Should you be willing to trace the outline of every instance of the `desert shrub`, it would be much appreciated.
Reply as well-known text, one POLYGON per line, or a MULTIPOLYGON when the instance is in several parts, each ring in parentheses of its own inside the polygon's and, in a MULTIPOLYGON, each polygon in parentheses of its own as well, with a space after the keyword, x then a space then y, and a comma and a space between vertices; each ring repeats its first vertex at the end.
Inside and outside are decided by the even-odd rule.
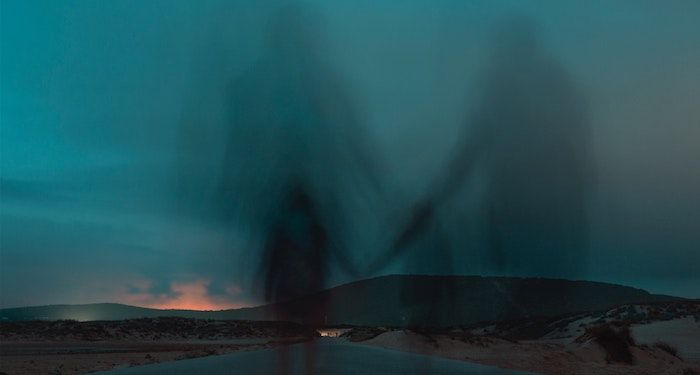
POLYGON ((413 327, 415 328, 410 328, 410 331, 417 335, 421 337, 427 342, 437 347, 438 343, 435 337, 436 333, 434 329, 421 327, 413 327))
POLYGON ((369 340, 387 331, 388 330, 380 328, 374 327, 354 327, 349 331, 342 334, 341 337, 347 338, 350 342, 360 342, 364 341, 369 340))
POLYGON ((464 342, 464 343, 484 348, 488 347, 494 342, 493 338, 484 336, 467 336, 460 338, 460 341, 464 342))
POLYGON ((678 350, 674 347, 667 343, 662 341, 656 341, 653 346, 666 352, 675 357, 680 358, 678 354, 678 350))
POLYGON ((630 348, 636 345, 627 325, 604 324, 602 325, 594 326, 587 329, 586 335, 590 337, 604 349, 606 353, 606 359, 609 363, 618 362, 630 364, 634 364, 634 358, 630 348))

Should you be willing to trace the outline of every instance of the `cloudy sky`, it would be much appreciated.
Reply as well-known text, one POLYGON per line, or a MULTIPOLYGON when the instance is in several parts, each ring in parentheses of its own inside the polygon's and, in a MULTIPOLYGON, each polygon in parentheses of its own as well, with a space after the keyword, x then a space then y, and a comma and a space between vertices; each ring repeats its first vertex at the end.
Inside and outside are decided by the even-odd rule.
MULTIPOLYGON (((282 2, 259 1, 2 1, 1 119, 0 307, 62 303, 119 302, 145 306, 211 309, 245 306, 260 302, 254 290, 260 249, 245 240, 245 230, 210 212, 209 194, 222 172, 227 115, 227 90, 267 49, 265 43, 270 17, 282 2), (182 141, 196 135, 196 157, 182 141), (173 187, 184 180, 191 188, 187 194, 173 187), (186 132, 197 123, 195 135, 186 132)), ((503 17, 516 12, 529 18, 538 26, 542 44, 570 76, 589 108, 592 148, 596 164, 595 190, 591 192, 587 254, 581 261, 585 279, 626 284, 661 293, 700 298, 700 64, 700 4, 696 1, 405 1, 399 8, 394 1, 305 2, 318 18, 325 43, 323 57, 343 79, 371 143, 388 194, 406 202, 414 200, 442 168, 480 95, 478 79, 489 59, 492 37, 503 17)), ((493 275, 499 272, 476 260, 478 248, 462 238, 449 273, 493 275)), ((361 261, 382 251, 376 227, 358 229, 366 235, 351 245, 350 254, 361 261)), ((365 275, 411 271, 398 264, 365 275)), ((455 216, 479 221, 467 203, 455 216)), ((354 277, 335 271, 331 284, 350 281, 354 277)), ((545 271, 525 276, 547 276, 545 271)))

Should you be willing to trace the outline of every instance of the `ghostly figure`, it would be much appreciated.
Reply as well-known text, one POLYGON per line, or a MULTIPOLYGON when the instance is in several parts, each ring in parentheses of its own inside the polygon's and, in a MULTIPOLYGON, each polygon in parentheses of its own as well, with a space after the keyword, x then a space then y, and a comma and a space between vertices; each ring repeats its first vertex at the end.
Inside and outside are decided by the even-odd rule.
MULTIPOLYGON (((340 80, 325 61, 323 31, 318 22, 319 17, 309 9, 296 6, 286 6, 277 11, 271 21, 266 53, 232 85, 231 132, 226 152, 225 195, 241 232, 250 236, 250 249, 263 248, 263 256, 259 258, 260 279, 266 302, 279 302, 310 294, 325 287, 329 269, 334 268, 356 275, 356 268, 345 254, 354 211, 358 201, 363 201, 378 184, 373 158, 367 155, 368 142, 360 130, 356 113, 340 80)), ((321 301, 318 305, 294 307, 289 304, 276 304, 275 319, 302 321, 311 325, 321 325, 330 313, 327 302, 321 301)), ((290 371, 285 349, 280 349, 280 372, 290 371)), ((313 344, 309 343, 307 349, 307 374, 313 369, 313 344)))
POLYGON ((344 83, 325 59, 328 55, 319 16, 309 8, 291 5, 278 9, 271 19, 266 52, 240 77, 232 84, 231 105, 231 132, 226 150, 225 196, 235 198, 228 200, 229 208, 251 232, 265 230, 269 216, 276 210, 282 196, 290 190, 291 180, 302 181, 308 195, 312 196, 329 233, 337 241, 341 241, 340 233, 354 227, 346 221, 359 202, 368 201, 376 193, 379 181, 375 157, 371 157, 371 142, 362 130, 357 112, 344 83))
MULTIPOLYGON (((544 49, 539 42, 535 26, 525 18, 515 17, 507 21, 497 34, 492 55, 481 86, 482 96, 464 134, 444 173, 433 182, 426 197, 415 206, 397 240, 398 245, 413 241, 422 233, 431 231, 435 224, 437 208, 445 205, 457 196, 465 179, 480 177, 483 187, 477 214, 485 250, 492 269, 506 275, 528 275, 572 278, 581 274, 585 258, 588 200, 593 181, 593 159, 590 151, 589 124, 584 104, 565 70, 544 49)), ((397 254, 403 250, 397 247, 392 251, 397 254)), ((433 252, 434 257, 444 256, 439 252, 433 252)))
MULTIPOLYGON (((326 233, 310 197, 302 186, 294 186, 290 191, 279 211, 270 231, 270 235, 263 254, 261 271, 265 279, 265 300, 270 301, 287 301, 322 289, 325 281, 328 252, 328 244, 326 233)), ((319 325, 323 323, 321 314, 326 310, 321 302, 317 307, 307 304, 297 307, 290 307, 284 304, 278 304, 275 314, 279 320, 292 320, 301 317, 306 324, 319 325)))
POLYGON ((435 207, 454 198, 466 176, 479 174, 485 183, 479 215, 489 254, 497 269, 508 274, 529 274, 572 277, 578 274, 583 263, 587 227, 586 212, 593 176, 589 129, 585 106, 562 67, 548 55, 538 41, 535 26, 526 18, 514 17, 498 32, 490 63, 483 77, 482 98, 465 134, 444 174, 434 182, 427 197, 415 207, 413 217, 401 236, 420 231, 430 221, 435 207))
POLYGON ((484 95, 472 123, 474 133, 462 146, 454 160, 449 173, 456 177, 464 174, 472 159, 478 158, 484 168, 486 187, 482 202, 481 215, 487 246, 497 269, 507 274, 544 275, 556 277, 578 277, 584 264, 587 229, 587 207, 593 180, 593 160, 590 148, 589 122, 584 102, 577 92, 564 68, 547 53, 538 40, 535 25, 525 18, 517 17, 508 21, 498 34, 490 65, 484 77, 484 95))
POLYGON ((324 59, 327 54, 318 15, 308 8, 291 5, 279 9, 271 19, 266 52, 232 86, 231 107, 231 132, 226 152, 225 193, 232 212, 241 228, 252 238, 258 238, 257 248, 269 242, 269 238, 279 232, 280 218, 292 195, 303 195, 313 208, 315 220, 323 227, 328 244, 325 248, 333 257, 325 256, 308 262, 319 262, 327 269, 331 258, 342 268, 348 266, 349 262, 340 249, 347 247, 348 230, 354 228, 351 217, 358 204, 373 193, 379 184, 373 158, 369 157, 369 143, 360 128, 356 113, 343 84, 324 59))

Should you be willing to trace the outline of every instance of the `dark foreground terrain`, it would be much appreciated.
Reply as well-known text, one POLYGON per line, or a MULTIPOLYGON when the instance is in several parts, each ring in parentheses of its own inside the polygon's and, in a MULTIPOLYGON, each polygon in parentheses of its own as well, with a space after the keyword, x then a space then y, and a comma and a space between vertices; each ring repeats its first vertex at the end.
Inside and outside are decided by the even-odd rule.
POLYGON ((88 322, 66 321, 42 321, 0 322, 0 373, 13 375, 32 374, 75 374, 214 355, 269 348, 308 340, 317 335, 316 331, 298 324, 286 322, 216 321, 179 318, 147 318, 121 321, 94 321, 88 322))
MULTIPOLYGON (((520 374, 520 371, 552 375, 614 375, 633 374, 700 375, 700 301, 678 301, 646 304, 628 304, 594 312, 572 314, 551 318, 532 318, 509 321, 487 322, 467 326, 439 327, 357 326, 327 327, 320 331, 339 334, 338 338, 318 339, 319 332, 309 327, 290 322, 196 320, 185 318, 148 318, 117 321, 30 321, 0 322, 0 372, 7 374, 79 374, 104 370, 116 370, 123 374, 150 373, 190 373, 197 368, 208 373, 229 374, 231 368, 248 368, 245 373, 276 373, 275 362, 288 345, 304 342, 290 349, 296 358, 305 358, 308 347, 312 350, 319 373, 411 373, 426 374, 444 370, 448 373, 520 374), (375 367, 370 372, 364 356, 374 358, 375 367), (224 355, 219 359, 189 361, 194 358, 224 355), (451 363, 437 358, 456 360, 461 363, 451 363), (391 351, 413 353, 408 356, 391 351), (266 353, 241 353, 260 350, 266 353)), ((294 368, 301 369, 295 358, 294 368)))
MULTIPOLYGON (((388 349, 543 374, 635 374, 700 375, 700 301, 652 294, 640 289, 596 282, 533 278, 399 275, 358 281, 278 304, 234 310, 212 311, 158 310, 115 304, 67 305, 0 309, 0 374, 77 374, 167 362, 174 362, 161 369, 184 369, 190 366, 173 361, 264 349, 273 349, 295 343, 315 341, 321 332, 298 323, 270 321, 275 310, 304 311, 302 307, 328 300, 327 310, 319 311, 328 325, 323 335, 343 337, 322 340, 351 345, 347 347, 320 345, 328 350, 334 348, 348 353, 363 352, 357 346, 388 349)), ((260 356, 242 356, 208 363, 236 363, 260 356)), ((334 364, 332 357, 323 357, 334 364)))

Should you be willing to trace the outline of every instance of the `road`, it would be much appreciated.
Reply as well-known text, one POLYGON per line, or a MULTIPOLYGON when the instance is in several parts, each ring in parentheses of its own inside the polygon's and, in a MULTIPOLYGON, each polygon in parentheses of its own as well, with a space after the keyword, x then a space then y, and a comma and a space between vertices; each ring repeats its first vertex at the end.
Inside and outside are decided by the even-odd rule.
MULTIPOLYGON (((321 339, 316 341, 314 353, 313 374, 354 375, 394 374, 411 375, 443 374, 448 375, 531 375, 532 373, 503 369, 466 362, 438 358, 350 343, 337 339, 321 339)), ((264 350, 243 352, 127 368, 95 373, 105 375, 197 375, 201 374, 214 375, 263 375, 280 373, 278 363, 282 353, 279 348, 264 350)), ((291 372, 285 372, 285 374, 304 374, 305 344, 297 344, 287 348, 291 372)))

